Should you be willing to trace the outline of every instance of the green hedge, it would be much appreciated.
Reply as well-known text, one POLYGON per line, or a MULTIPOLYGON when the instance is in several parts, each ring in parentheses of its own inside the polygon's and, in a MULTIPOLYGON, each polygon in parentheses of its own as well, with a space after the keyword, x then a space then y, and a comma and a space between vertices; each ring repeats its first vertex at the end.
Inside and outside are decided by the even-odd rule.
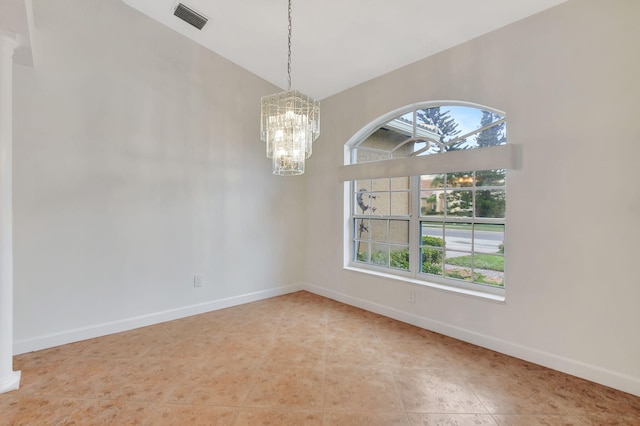
MULTIPOLYGON (((369 263, 376 265, 387 266, 398 269, 409 270, 409 249, 403 250, 391 250, 388 260, 385 252, 377 252, 371 253, 371 258, 369 263)), ((422 267, 421 272, 431 274, 442 275, 442 250, 423 247, 421 251, 421 261, 422 267)), ((423 246, 438 247, 444 247, 444 242, 442 238, 427 236, 422 236, 422 242, 423 246)), ((356 256, 358 261, 368 262, 364 253, 360 253, 356 256)))

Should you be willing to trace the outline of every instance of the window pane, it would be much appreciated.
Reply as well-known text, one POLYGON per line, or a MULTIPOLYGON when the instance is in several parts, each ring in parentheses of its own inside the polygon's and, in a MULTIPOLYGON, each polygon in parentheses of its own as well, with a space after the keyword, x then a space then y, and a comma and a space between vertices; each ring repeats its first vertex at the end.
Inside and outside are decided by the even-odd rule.
POLYGON ((370 192, 371 190, 371 181, 370 179, 367 179, 363 180, 359 180, 355 182, 355 192, 361 191, 365 191, 370 192))
POLYGON ((370 226, 369 219, 354 219, 354 229, 355 233, 354 235, 355 239, 362 240, 370 240, 370 231, 369 233, 370 226))
MULTIPOLYGON (((505 123, 503 123, 493 126, 478 133, 475 137, 475 145, 478 147, 485 147, 498 145, 502 145, 506 143, 506 136, 505 123)), ((488 111, 482 111, 482 116, 479 127, 484 127, 496 122, 505 117, 488 111)))
POLYGON ((409 270, 409 245, 400 246, 396 246, 392 245, 390 253, 390 267, 405 270, 409 270))
MULTIPOLYGON (((415 151, 417 143, 414 141, 408 141, 400 144, 391 152, 392 158, 403 158, 411 156, 415 151)), ((423 145, 418 145, 421 146, 423 145)))
POLYGON ((475 213, 476 217, 485 218, 505 218, 506 190, 478 190, 476 194, 475 213))
POLYGON ((484 125, 493 123, 504 118, 502 115, 483 110, 482 112, 484 119, 485 124, 484 125))
POLYGON ((373 192, 372 197, 371 204, 372 206, 370 214, 388 216, 390 213, 390 192, 373 192))
POLYGON ((437 175, 421 175, 421 189, 424 190, 440 188, 444 188, 444 180, 445 176, 446 175, 442 174, 437 175))
POLYGON ((451 250, 446 250, 445 269, 445 277, 460 279, 467 281, 471 281, 472 255, 469 253, 451 250))
POLYGON ((435 107, 416 110, 416 119, 422 129, 436 135, 435 139, 441 142, 447 142, 461 135, 461 126, 466 127, 463 121, 468 114, 463 114, 464 110, 470 110, 475 113, 474 121, 477 121, 476 117, 480 118, 476 108, 449 106, 438 106, 435 107))
POLYGON ((383 178, 379 179, 372 179, 372 190, 375 191, 389 191, 390 187, 390 179, 388 178, 383 178))
POLYGON ((441 249, 423 248, 421 250, 421 273, 436 275, 442 276, 442 253, 443 253, 441 249))
POLYGON ((407 177, 400 177, 398 178, 392 178, 390 179, 391 185, 391 190, 408 190, 410 187, 410 179, 407 177))
POLYGON ((371 245, 371 263, 376 265, 389 266, 389 247, 387 244, 373 243, 371 245))
POLYGON ((446 196, 447 203, 446 212, 447 216, 462 217, 471 217, 473 213, 473 195, 471 190, 457 190, 455 191, 447 191, 446 196))
POLYGON ((389 237, 388 232, 388 220, 372 220, 370 221, 371 225, 370 231, 371 233, 371 239, 374 241, 378 241, 387 242, 389 237))
POLYGON ((503 272, 504 270, 504 257, 502 256, 494 255, 476 254, 474 258, 474 270, 481 270, 503 272))
POLYGON ((500 256, 484 255, 476 255, 474 259, 474 281, 479 283, 497 286, 504 286, 504 257, 500 256))
POLYGON ((383 151, 390 152, 405 140, 411 138, 412 124, 399 118, 390 121, 382 126, 371 134, 371 135, 357 146, 362 147, 383 151))
POLYGON ((447 187, 469 187, 473 186, 474 182, 473 172, 460 172, 458 173, 448 173, 446 176, 446 183, 447 187))
POLYGON ((399 132, 408 135, 413 136, 413 128, 414 116, 413 112, 409 112, 399 116, 392 120, 387 123, 387 127, 397 129, 395 130, 399 132))
POLYGON ((414 151, 415 142, 406 142, 413 137, 414 126, 413 125, 413 112, 409 112, 393 119, 382 125, 380 129, 373 134, 379 147, 390 151, 393 158, 409 157, 414 151))
POLYGON ((373 204, 372 206, 373 198, 373 194, 364 190, 359 190, 355 195, 354 214, 372 214, 373 204))
POLYGON ((358 241, 355 242, 356 248, 355 246, 356 259, 354 259, 361 262, 365 262, 369 263, 370 261, 370 247, 368 242, 358 241))
POLYGON ((396 216, 409 216, 409 201, 410 199, 409 192, 391 192, 391 210, 390 214, 396 216))
POLYGON ((441 190, 437 191, 421 191, 421 215, 426 216, 440 216, 444 215, 445 209, 445 195, 444 191, 441 190))
POLYGON ((472 224, 445 224, 445 246, 447 249, 447 257, 449 257, 449 250, 472 252, 472 224))
POLYGON ((444 247, 443 230, 443 224, 436 222, 422 222, 421 224, 422 232, 422 240, 421 242, 422 246, 440 247, 444 247))
POLYGON ((420 149, 425 149, 420 155, 426 155, 435 154, 442 151, 436 142, 439 142, 441 138, 438 127, 435 123, 436 120, 433 119, 433 113, 436 109, 425 109, 416 111, 416 137, 422 137, 428 140, 430 143, 423 143, 416 151, 420 149))
POLYGON ((397 220, 390 220, 390 232, 389 241, 394 243, 407 244, 409 243, 409 221, 397 220))
POLYGON ((413 113, 408 113, 390 120, 382 125, 358 145, 358 147, 364 147, 386 152, 390 154, 393 152, 394 157, 409 156, 413 151, 413 143, 403 143, 413 137, 413 113))
POLYGON ((492 170, 476 171, 476 187, 489 186, 504 186, 505 184, 506 170, 502 169, 492 170))
POLYGON ((443 148, 434 141, 430 140, 420 141, 415 142, 414 147, 414 152, 417 154, 413 154, 420 156, 436 154, 443 152, 443 148))
POLYGON ((431 155, 455 150, 480 148, 505 144, 507 139, 505 122, 498 123, 505 116, 471 106, 444 105, 415 110, 415 124, 413 111, 409 111, 382 124, 367 137, 358 144, 354 151, 357 162, 365 162, 418 155, 431 155), (413 142, 406 142, 411 137, 424 138, 413 142))
POLYGON ((474 228, 474 251, 480 253, 495 254, 497 253, 504 254, 504 225, 482 224, 476 224, 474 228))

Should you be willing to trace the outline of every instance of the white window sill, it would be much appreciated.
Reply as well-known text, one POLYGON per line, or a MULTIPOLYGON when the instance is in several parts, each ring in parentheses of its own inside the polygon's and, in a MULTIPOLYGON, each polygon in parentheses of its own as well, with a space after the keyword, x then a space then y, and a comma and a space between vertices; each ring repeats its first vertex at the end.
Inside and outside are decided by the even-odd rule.
POLYGON ((503 290, 499 293, 487 292, 459 287, 452 285, 448 285, 401 276, 352 266, 344 266, 343 269, 349 271, 368 274, 383 278, 391 279, 417 285, 420 285, 451 293, 478 298, 494 302, 500 302, 504 303, 506 299, 503 290))

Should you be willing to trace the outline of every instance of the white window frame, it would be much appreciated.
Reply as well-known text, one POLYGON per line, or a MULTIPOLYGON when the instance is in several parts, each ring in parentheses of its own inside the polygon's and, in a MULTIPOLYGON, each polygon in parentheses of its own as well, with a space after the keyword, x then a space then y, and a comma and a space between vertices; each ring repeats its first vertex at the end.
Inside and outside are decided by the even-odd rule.
MULTIPOLYGON (((510 170, 516 166, 518 153, 515 146, 509 143, 502 145, 421 156, 416 156, 365 163, 352 164, 353 149, 384 124, 401 115, 419 110, 428 108, 452 106, 465 106, 495 113, 507 118, 503 111, 473 103, 453 101, 431 101, 408 105, 390 112, 374 120, 354 134, 344 146, 344 164, 339 171, 339 177, 344 183, 344 269, 431 287, 497 301, 504 301, 506 294, 505 287, 491 286, 460 280, 419 273, 415 260, 420 258, 420 245, 417 236, 421 235, 420 224, 422 218, 420 214, 420 175, 500 169, 510 170), (392 177, 411 177, 410 238, 409 243, 410 257, 413 261, 413 271, 407 271, 372 265, 354 261, 353 226, 352 217, 354 199, 352 185, 355 180, 392 177)), ((504 222, 506 236, 506 218, 504 222)), ((467 222, 473 220, 460 220, 467 222)))

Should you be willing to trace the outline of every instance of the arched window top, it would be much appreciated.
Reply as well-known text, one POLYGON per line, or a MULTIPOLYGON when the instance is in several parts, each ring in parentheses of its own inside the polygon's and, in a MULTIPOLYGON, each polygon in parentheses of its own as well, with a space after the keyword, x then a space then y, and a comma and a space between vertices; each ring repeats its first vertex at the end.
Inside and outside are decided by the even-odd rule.
POLYGON ((506 144, 506 120, 505 113, 485 106, 466 102, 435 101, 410 105, 391 112, 375 120, 363 128, 347 142, 346 146, 351 148, 350 164, 356 164, 398 158, 430 155, 506 144))
POLYGON ((426 102, 410 105, 391 112, 375 120, 356 133, 345 145, 345 165, 339 168, 338 177, 345 182, 345 215, 348 225, 345 229, 345 267, 368 273, 383 273, 401 279, 496 300, 504 300, 506 214, 507 208, 507 172, 517 164, 516 145, 507 143, 505 113, 480 105, 464 102, 426 102))

